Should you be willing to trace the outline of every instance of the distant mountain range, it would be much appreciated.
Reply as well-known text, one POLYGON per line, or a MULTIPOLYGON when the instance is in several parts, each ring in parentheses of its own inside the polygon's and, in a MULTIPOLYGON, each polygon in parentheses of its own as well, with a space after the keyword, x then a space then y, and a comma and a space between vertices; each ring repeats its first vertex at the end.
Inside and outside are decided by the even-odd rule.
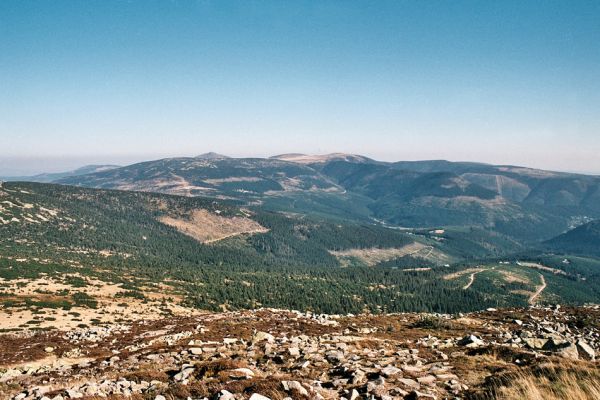
POLYGON ((5 181, 24 181, 44 183, 50 183, 60 179, 70 177, 105 171, 121 167, 117 165, 87 165, 71 171, 55 173, 45 173, 29 176, 22 176, 2 177, 1 179, 5 181))
POLYGON ((567 304, 597 303, 600 290, 600 215, 598 208, 598 177, 550 172, 517 167, 438 161, 387 163, 352 155, 305 156, 301 155, 237 159, 211 153, 195 157, 155 160, 122 167, 96 166, 71 172, 52 183, 0 182, 0 279, 55 273, 100 277, 135 288, 121 279, 131 276, 141 288, 139 297, 152 284, 171 281, 187 304, 210 310, 270 307, 341 313, 416 311, 455 312, 547 302, 567 304))
POLYGON ((324 155, 284 154, 268 158, 232 158, 214 153, 207 153, 196 157, 160 159, 122 167, 110 166, 93 166, 62 174, 45 174, 28 180, 66 184, 88 187, 143 191, 236 200, 250 206, 260 206, 266 209, 304 214, 315 214, 358 221, 375 221, 388 227, 480 227, 514 239, 535 242, 547 240, 579 225, 600 218, 600 177, 596 176, 549 171, 520 167, 468 162, 451 162, 442 160, 383 162, 359 155, 339 153, 324 155))

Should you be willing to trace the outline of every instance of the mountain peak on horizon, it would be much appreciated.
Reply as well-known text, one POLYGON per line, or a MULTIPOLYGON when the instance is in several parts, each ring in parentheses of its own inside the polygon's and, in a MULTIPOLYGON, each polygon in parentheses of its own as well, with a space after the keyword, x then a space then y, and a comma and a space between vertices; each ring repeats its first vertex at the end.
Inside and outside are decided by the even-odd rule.
POLYGON ((220 159, 227 159, 231 157, 214 152, 206 152, 208 153, 204 153, 197 156, 195 158, 211 160, 220 159))
POLYGON ((330 161, 340 161, 363 162, 373 161, 369 158, 362 155, 336 152, 322 155, 310 155, 299 153, 293 153, 281 154, 270 157, 270 159, 274 159, 305 164, 322 163, 330 161))

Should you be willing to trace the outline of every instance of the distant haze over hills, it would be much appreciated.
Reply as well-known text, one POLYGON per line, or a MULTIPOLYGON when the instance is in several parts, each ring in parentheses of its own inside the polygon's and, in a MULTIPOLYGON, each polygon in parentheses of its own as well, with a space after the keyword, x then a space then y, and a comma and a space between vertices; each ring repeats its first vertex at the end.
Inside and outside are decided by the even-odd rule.
POLYGON ((87 165, 71 171, 62 172, 54 173, 43 173, 35 175, 29 176, 19 176, 1 178, 8 181, 28 181, 45 183, 52 182, 59 179, 74 176, 106 171, 121 167, 117 165, 87 165))
POLYGON ((203 159, 209 159, 207 160, 216 159, 223 159, 230 158, 230 157, 220 154, 213 152, 210 152, 202 154, 196 156, 196 158, 203 159))

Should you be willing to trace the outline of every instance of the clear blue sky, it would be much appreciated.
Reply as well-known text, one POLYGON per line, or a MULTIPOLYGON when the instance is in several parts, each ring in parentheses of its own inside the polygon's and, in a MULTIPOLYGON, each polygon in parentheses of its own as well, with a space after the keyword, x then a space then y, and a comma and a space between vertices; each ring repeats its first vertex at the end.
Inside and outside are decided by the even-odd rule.
POLYGON ((600 1, 235 1, 47 1, 4 0, 0 4, 0 175, 38 170, 54 170, 91 162, 129 162, 141 159, 216 151, 236 156, 264 156, 287 152, 320 153, 338 151, 360 153, 387 160, 440 158, 516 164, 555 169, 600 172, 600 1))

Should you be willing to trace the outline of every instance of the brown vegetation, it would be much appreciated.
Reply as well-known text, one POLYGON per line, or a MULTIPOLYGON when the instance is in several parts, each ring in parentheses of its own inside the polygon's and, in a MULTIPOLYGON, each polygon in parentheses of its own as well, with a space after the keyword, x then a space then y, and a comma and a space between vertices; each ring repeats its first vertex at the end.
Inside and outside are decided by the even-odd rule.
POLYGON ((584 363, 574 363, 561 360, 538 365, 526 369, 505 373, 489 378, 483 391, 471 395, 470 398, 474 400, 486 400, 490 399, 505 400, 513 399, 532 400, 560 400, 564 399, 577 400, 595 400, 600 399, 600 370, 597 366, 584 363))

